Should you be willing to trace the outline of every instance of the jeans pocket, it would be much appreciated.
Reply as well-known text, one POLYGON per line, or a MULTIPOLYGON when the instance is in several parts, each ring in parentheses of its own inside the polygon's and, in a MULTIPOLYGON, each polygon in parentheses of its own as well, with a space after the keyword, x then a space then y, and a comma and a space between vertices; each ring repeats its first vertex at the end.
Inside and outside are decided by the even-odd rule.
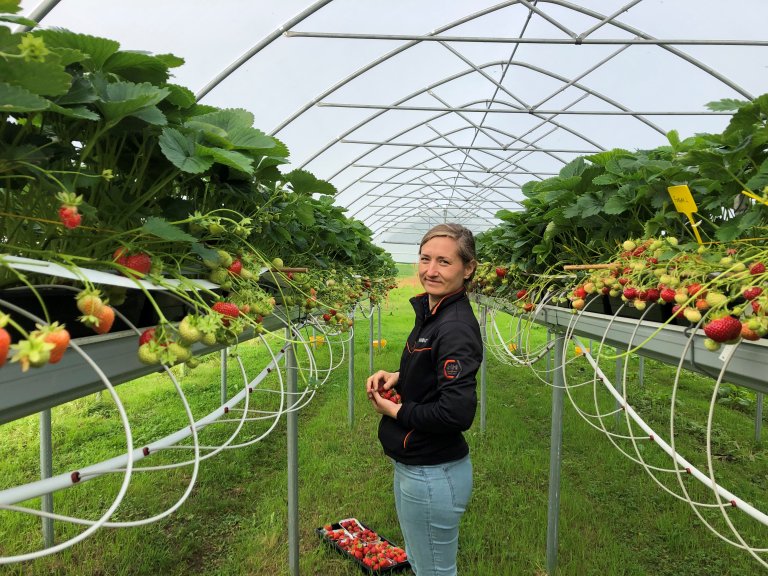
POLYGON ((450 463, 443 465, 443 470, 447 484, 449 488, 454 509, 464 512, 471 496, 473 484, 471 463, 468 458, 459 461, 450 463))

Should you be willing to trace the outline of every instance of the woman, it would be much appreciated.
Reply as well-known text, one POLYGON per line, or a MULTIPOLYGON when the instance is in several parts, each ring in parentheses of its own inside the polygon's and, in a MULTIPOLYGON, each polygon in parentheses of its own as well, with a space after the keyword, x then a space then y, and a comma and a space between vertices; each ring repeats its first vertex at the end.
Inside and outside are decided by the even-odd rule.
POLYGON ((399 372, 378 371, 367 379, 366 390, 374 409, 382 415, 379 427, 379 438, 385 453, 394 460, 394 488, 396 508, 409 560, 416 576, 455 575, 459 523, 472 491, 472 469, 468 446, 461 433, 471 426, 476 410, 476 375, 483 353, 480 331, 465 290, 476 269, 474 237, 470 231, 458 224, 441 224, 430 230, 422 239, 419 252, 418 277, 426 293, 411 298, 417 319, 403 351, 399 372), (381 393, 392 388, 401 396, 401 403, 396 403, 382 397, 381 393))

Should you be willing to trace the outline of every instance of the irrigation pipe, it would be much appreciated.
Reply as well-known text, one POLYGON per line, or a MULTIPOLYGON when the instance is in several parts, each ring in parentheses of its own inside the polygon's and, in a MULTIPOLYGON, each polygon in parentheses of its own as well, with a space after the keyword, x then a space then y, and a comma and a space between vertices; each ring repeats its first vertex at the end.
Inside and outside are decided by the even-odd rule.
MULTIPOLYGON (((0 565, 37 559, 63 550, 87 538, 105 524, 122 502, 129 487, 132 474, 134 457, 132 433, 127 414, 114 388, 107 377, 101 369, 80 347, 77 343, 70 342, 70 346, 92 368, 109 392, 116 406, 125 433, 127 454, 124 478, 119 490, 113 502, 99 519, 91 526, 79 534, 59 544, 38 551, 25 554, 4 557, 0 557, 0 565)), ((14 503, 41 496, 56 490, 72 486, 79 478, 72 472, 31 484, 0 491, 0 509, 11 509, 14 503), (40 484, 45 484, 45 492, 35 493, 35 488, 39 488, 40 484)), ((0 304, 29 318, 35 322, 46 324, 43 320, 8 302, 0 299, 0 304)))

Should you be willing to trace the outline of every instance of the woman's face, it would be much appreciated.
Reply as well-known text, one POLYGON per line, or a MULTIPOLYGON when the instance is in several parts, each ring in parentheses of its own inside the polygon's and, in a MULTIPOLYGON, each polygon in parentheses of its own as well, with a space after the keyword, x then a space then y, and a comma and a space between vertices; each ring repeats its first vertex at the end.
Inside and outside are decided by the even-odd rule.
POLYGON ((422 246, 419 257, 418 275, 420 281, 430 300, 431 305, 435 304, 446 295, 456 292, 462 287, 464 280, 470 276, 473 266, 464 264, 458 252, 458 244, 454 239, 447 237, 436 237, 431 239, 422 246))

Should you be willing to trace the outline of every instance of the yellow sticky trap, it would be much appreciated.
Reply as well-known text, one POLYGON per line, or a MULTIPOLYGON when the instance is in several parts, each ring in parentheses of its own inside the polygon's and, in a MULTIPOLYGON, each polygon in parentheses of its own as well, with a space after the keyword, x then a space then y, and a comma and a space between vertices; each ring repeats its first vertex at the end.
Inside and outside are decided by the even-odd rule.
POLYGON ((703 245, 698 229, 698 225, 694 220, 692 214, 698 211, 697 206, 687 185, 668 186, 668 191, 678 212, 685 214, 688 218, 698 243, 703 245))
POLYGON ((766 205, 768 205, 768 200, 765 199, 758 196, 751 192, 747 191, 742 191, 742 195, 743 194, 757 201, 766 205))

